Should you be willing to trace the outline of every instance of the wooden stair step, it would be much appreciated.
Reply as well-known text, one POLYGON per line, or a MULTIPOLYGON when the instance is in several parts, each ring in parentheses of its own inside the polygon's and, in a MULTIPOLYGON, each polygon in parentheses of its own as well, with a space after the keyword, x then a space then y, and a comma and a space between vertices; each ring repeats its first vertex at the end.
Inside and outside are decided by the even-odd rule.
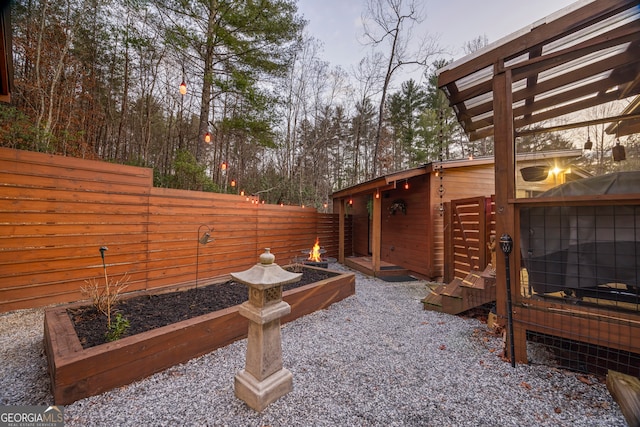
POLYGON ((462 298, 462 291, 461 286, 462 282, 459 278, 455 278, 453 281, 448 284, 444 285, 444 288, 440 291, 441 295, 454 298, 462 298))
POLYGON ((443 284, 432 290, 422 301, 425 310, 439 311, 451 314, 458 314, 468 310, 490 302, 495 301, 495 280, 490 277, 486 278, 474 271, 464 279, 456 278, 448 284, 443 284))
POLYGON ((440 294, 441 290, 446 286, 444 285, 440 285, 434 289, 429 288, 429 294, 424 298, 420 301, 423 303, 423 309, 427 310, 436 311, 442 311, 442 295, 440 294))
POLYGON ((405 276, 409 274, 409 270, 403 267, 397 266, 382 266, 380 270, 376 272, 376 276, 380 277, 385 276, 383 277, 394 276, 405 276))
POLYGON ((463 312, 473 308, 495 301, 495 286, 484 289, 476 288, 465 288, 463 295, 463 312))
POLYGON ((462 311, 463 301, 463 289, 461 286, 461 281, 458 277, 449 283, 445 285, 441 292, 442 298, 442 311, 449 314, 457 314, 462 311))
POLYGON ((492 286, 495 286, 495 277, 486 270, 482 273, 475 271, 470 272, 462 281, 460 285, 468 288, 481 289, 485 289, 492 286))

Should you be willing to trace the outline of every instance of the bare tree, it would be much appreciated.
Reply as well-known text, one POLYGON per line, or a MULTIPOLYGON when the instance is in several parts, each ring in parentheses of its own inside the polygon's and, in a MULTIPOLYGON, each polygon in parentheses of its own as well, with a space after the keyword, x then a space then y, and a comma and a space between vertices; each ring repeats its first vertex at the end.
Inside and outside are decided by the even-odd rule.
POLYGON ((477 36, 477 37, 471 40, 466 42, 463 46, 463 50, 466 55, 473 53, 483 48, 488 45, 488 39, 485 33, 484 35, 477 36))
POLYGON ((366 131, 370 117, 369 111, 371 108, 372 98, 379 93, 380 89, 384 82, 382 75, 384 67, 382 54, 378 52, 372 52, 372 54, 362 59, 354 71, 354 77, 358 82, 358 86, 353 103, 355 111, 353 111, 353 155, 352 160, 353 166, 353 180, 350 184, 354 184, 361 180, 373 175, 373 171, 369 170, 368 166, 370 163, 367 155, 373 151, 368 149, 371 142, 375 147, 375 138, 370 142, 368 138, 369 132, 366 131), (361 152, 365 157, 364 159, 360 157, 361 152))
POLYGON ((381 137, 386 95, 393 76, 394 72, 403 66, 411 64, 427 67, 428 58, 439 52, 434 38, 425 35, 420 43, 414 48, 410 48, 409 43, 412 38, 412 30, 415 24, 423 22, 424 16, 417 0, 368 0, 366 9, 363 15, 364 35, 365 39, 373 48, 382 47, 386 49, 386 68, 378 111, 378 119, 374 151, 373 176, 377 175, 378 167, 378 153, 381 137))

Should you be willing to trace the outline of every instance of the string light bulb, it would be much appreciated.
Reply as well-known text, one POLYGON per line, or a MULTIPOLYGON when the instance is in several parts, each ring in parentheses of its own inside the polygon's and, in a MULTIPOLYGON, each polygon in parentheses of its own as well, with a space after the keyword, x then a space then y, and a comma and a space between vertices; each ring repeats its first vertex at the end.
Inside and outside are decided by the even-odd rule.
POLYGON ((405 190, 408 190, 409 189, 409 185, 408 180, 405 180, 404 187, 405 190))
POLYGON ((207 131, 204 135, 204 140, 206 143, 210 143, 211 141, 211 134, 208 132, 207 131))
POLYGON ((185 95, 187 92, 187 87, 185 81, 183 80, 180 85, 179 87, 179 91, 181 95, 185 95))

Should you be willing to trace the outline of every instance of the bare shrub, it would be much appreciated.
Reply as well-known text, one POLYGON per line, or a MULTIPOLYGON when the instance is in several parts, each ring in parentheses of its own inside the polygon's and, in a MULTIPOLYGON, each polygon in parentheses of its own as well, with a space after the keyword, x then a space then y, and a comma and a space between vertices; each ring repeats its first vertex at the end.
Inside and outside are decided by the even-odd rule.
POLYGON ((92 279, 85 281, 88 285, 81 287, 81 292, 90 297, 95 308, 102 313, 107 316, 107 325, 109 329, 111 326, 111 315, 113 308, 121 295, 128 286, 129 277, 126 272, 123 277, 116 281, 108 279, 105 268, 105 286, 100 286, 97 279, 92 279))

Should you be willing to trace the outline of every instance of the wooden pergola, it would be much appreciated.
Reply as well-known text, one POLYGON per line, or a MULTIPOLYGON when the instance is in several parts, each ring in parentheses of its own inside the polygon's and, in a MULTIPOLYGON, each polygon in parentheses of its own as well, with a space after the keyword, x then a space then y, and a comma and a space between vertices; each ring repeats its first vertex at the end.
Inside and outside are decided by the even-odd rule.
MULTIPOLYGON (((472 141, 493 135, 495 148, 496 198, 496 229, 498 237, 504 234, 512 235, 515 245, 512 266, 519 262, 518 208, 534 201, 515 198, 515 137, 528 134, 581 127, 609 122, 608 132, 618 135, 637 133, 640 129, 638 101, 640 92, 640 0, 583 0, 574 4, 439 70, 438 86, 445 92, 462 126, 472 141), (583 110, 603 104, 612 104, 613 115, 586 121, 579 113, 583 110), (550 125, 554 119, 562 119, 550 125)), ((527 362, 526 345, 526 304, 513 314, 522 323, 515 327, 515 359, 520 362, 527 362)), ((504 256, 498 256, 497 303, 498 314, 504 318, 506 311, 506 277, 504 256)), ((636 318, 617 344, 618 348, 638 352, 640 348, 637 338, 640 334, 636 318)), ((519 289, 518 268, 511 268, 512 295, 519 289)), ((623 196, 624 203, 640 205, 640 194, 623 196)), ((602 196, 599 203, 620 203, 620 196, 616 200, 602 196)), ((578 321, 568 338, 579 336, 578 321)), ((594 336, 593 343, 604 344, 604 338, 594 336)), ((561 317, 551 318, 553 322, 562 322, 561 317)))

